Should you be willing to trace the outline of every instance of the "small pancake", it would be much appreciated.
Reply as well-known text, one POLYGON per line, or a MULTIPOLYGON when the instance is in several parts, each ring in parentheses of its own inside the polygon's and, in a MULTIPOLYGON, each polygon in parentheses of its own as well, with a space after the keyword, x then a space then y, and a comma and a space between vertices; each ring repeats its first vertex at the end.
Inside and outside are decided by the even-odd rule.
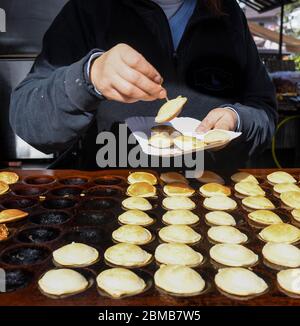
POLYGON ((113 231, 112 236, 113 239, 119 242, 132 243, 130 244, 142 245, 148 243, 152 240, 152 236, 151 232, 141 226, 135 225, 124 225, 120 227, 117 230, 113 231))
POLYGON ((215 261, 220 264, 232 267, 242 267, 251 266, 255 264, 258 260, 258 256, 254 252, 247 248, 241 245, 237 244, 217 244, 210 249, 210 257, 215 261))
POLYGON ((202 255, 187 245, 182 243, 163 243, 158 246, 155 251, 155 258, 157 262, 161 264, 172 265, 182 265, 190 267, 195 267, 199 265, 204 259, 202 255))
POLYGON ((206 197, 210 197, 222 195, 225 196, 230 196, 231 194, 231 189, 227 187, 217 183, 207 183, 209 184, 205 184, 199 188, 201 189, 199 190, 202 195, 206 197))
POLYGON ((261 210, 270 210, 275 209, 275 207, 273 203, 267 198, 262 196, 250 196, 248 197, 247 197, 242 200, 242 204, 247 207, 252 209, 261 210))
POLYGON ((131 296, 141 293, 146 287, 145 281, 133 272, 127 269, 123 268, 113 268, 104 271, 99 274, 96 279, 98 287, 106 292, 114 298, 119 298, 126 295, 126 296, 130 295, 131 296))
POLYGON ((9 230, 5 224, 0 224, 0 242, 3 241, 7 240, 10 234, 9 230))
POLYGON ((167 197, 163 199, 162 204, 165 209, 172 210, 182 209, 191 210, 195 209, 196 205, 190 198, 186 197, 167 197))
POLYGON ((146 226, 151 225, 154 221, 155 220, 148 215, 148 214, 140 210, 138 210, 134 209, 136 210, 129 210, 119 215, 118 219, 120 223, 124 224, 133 225, 137 225, 146 226))
POLYGON ((190 227, 185 225, 170 225, 160 229, 159 233, 158 233, 161 240, 168 243, 179 243, 192 244, 197 242, 201 240, 201 235, 195 231, 190 227))
POLYGON ((188 184, 189 183, 187 179, 181 174, 176 172, 165 172, 167 173, 162 173, 160 176, 160 178, 163 182, 167 184, 172 183, 178 183, 176 182, 188 184))
POLYGON ((0 223, 5 223, 12 222, 26 218, 28 215, 28 213, 17 209, 7 209, 0 212, 0 223))
POLYGON ((232 215, 229 214, 229 213, 222 211, 214 211, 207 213, 205 216, 206 221, 210 224, 218 226, 235 226, 236 224, 236 222, 232 215))
POLYGON ((183 197, 188 197, 192 196, 195 192, 195 190, 191 187, 185 183, 181 183, 177 182, 176 183, 172 183, 165 185, 163 189, 165 194, 170 197, 176 196, 183 197))
POLYGON ((152 205, 151 204, 147 199, 139 197, 129 197, 122 201, 122 203, 123 207, 130 210, 135 209, 143 211, 147 211, 152 209, 152 205))
POLYGON ((186 103, 187 102, 187 98, 186 97, 178 96, 177 98, 170 100, 169 100, 160 108, 156 117, 155 120, 156 123, 162 123, 170 121, 176 117, 181 113, 183 107, 186 103))
POLYGON ((289 192, 285 192, 280 195, 280 198, 283 203, 289 207, 295 209, 300 209, 300 192, 296 191, 287 191, 289 192))
POLYGON ((69 269, 53 269, 46 272, 38 282, 40 289, 46 294, 58 296, 75 294, 84 291, 88 286, 88 282, 85 277, 76 271, 69 269))
POLYGON ((298 185, 291 183, 283 183, 279 184, 275 184, 273 188, 274 192, 278 193, 279 194, 290 191, 299 191, 300 193, 300 187, 298 185))
POLYGON ((19 177, 16 173, 7 171, 2 171, 4 172, 0 172, 0 181, 5 183, 8 184, 8 185, 17 183, 19 179, 19 177))
POLYGON ((300 222, 300 209, 294 209, 291 213, 294 219, 298 222, 300 222))
POLYGON ((173 126, 169 125, 156 125, 151 128, 151 132, 154 134, 167 133, 169 135, 176 134, 180 133, 180 132, 176 130, 173 126))
POLYGON ((236 209, 237 205, 237 203, 232 199, 228 197, 220 195, 216 196, 215 196, 207 198, 203 201, 203 205, 206 209, 211 210, 216 210, 227 211, 236 209))
POLYGON ((293 176, 286 172, 282 171, 276 171, 278 172, 274 172, 268 175, 267 176, 267 180, 273 184, 288 183, 295 183, 297 182, 295 178, 293 176))
POLYGON ((198 181, 205 184, 208 183, 212 183, 225 184, 225 182, 223 178, 221 176, 214 172, 213 171, 205 170, 202 175, 201 177, 197 178, 198 181))
POLYGON ((212 144, 228 142, 230 140, 230 136, 228 132, 223 130, 213 129, 215 130, 208 131, 204 136, 204 142, 209 145, 212 144))
POLYGON ((300 295, 300 268, 296 268, 298 269, 289 269, 278 272, 277 277, 277 281, 280 287, 284 290, 288 292, 293 294, 300 295))
POLYGON ((215 277, 215 282, 218 288, 225 292, 229 294, 240 296, 248 296, 261 294, 267 290, 268 286, 264 280, 258 276, 253 272, 244 268, 236 267, 232 267, 230 268, 226 268, 220 269, 215 277))
POLYGON ((177 147, 183 151, 191 151, 200 149, 204 149, 205 145, 203 141, 191 136, 184 136, 182 135, 175 138, 174 139, 174 143, 177 147))
POLYGON ((199 217, 195 214, 188 210, 178 209, 179 210, 174 210, 168 211, 163 215, 162 220, 165 223, 170 225, 179 224, 188 225, 192 225, 198 222, 199 222, 199 217))
POLYGON ((82 243, 77 243, 73 242, 58 249, 53 252, 53 258, 55 262, 62 266, 69 267, 77 267, 88 266, 94 264, 98 260, 99 256, 98 251, 94 248, 82 243))
POLYGON ((235 183, 246 182, 250 182, 254 183, 259 184, 258 179, 257 181, 256 177, 249 173, 245 172, 237 172, 231 176, 231 180, 235 183))
POLYGON ((159 148, 170 148, 174 143, 173 138, 167 133, 156 133, 149 138, 148 142, 152 147, 159 148))
POLYGON ((207 234, 210 239, 215 242, 219 243, 238 244, 242 244, 248 241, 248 236, 237 229, 231 226, 214 226, 209 229, 207 234))
POLYGON ((290 224, 284 223, 278 223, 280 224, 275 224, 268 226, 262 230, 259 234, 259 235, 263 240, 267 242, 282 243, 294 243, 300 240, 300 230, 296 227, 290 224))
POLYGON ((234 187, 235 191, 236 191, 241 194, 247 196, 265 196, 265 192, 258 184, 251 182, 238 182, 240 183, 236 183, 234 187))
POLYGON ((160 288, 170 293, 185 295, 194 295, 199 293, 203 291, 205 287, 205 282, 200 275, 194 270, 189 267, 185 266, 175 265, 162 265, 156 272, 154 276, 155 285, 160 288))
POLYGON ((157 180, 156 176, 151 173, 147 172, 134 172, 129 174, 128 179, 127 179, 129 184, 132 184, 140 182, 146 182, 152 185, 156 185, 157 184, 157 180))
POLYGON ((265 259, 269 262, 280 266, 292 268, 299 267, 300 265, 300 249, 290 244, 284 243, 268 243, 262 248, 262 253, 265 259))
POLYGON ((2 181, 0 181, 0 195, 5 194, 9 189, 9 185, 6 183, 2 181))
POLYGON ((257 210, 248 214, 249 219, 254 222, 259 224, 268 225, 281 223, 283 222, 279 216, 275 213, 271 211, 267 210, 257 210))
POLYGON ((126 243, 119 243, 107 249, 104 254, 105 259, 110 263, 120 266, 129 267, 139 267, 147 265, 151 261, 152 255, 148 253, 137 245, 126 243))
POLYGON ((131 184, 127 189, 127 195, 133 197, 144 197, 142 198, 154 197, 156 194, 156 187, 146 182, 139 182, 137 183, 131 184))

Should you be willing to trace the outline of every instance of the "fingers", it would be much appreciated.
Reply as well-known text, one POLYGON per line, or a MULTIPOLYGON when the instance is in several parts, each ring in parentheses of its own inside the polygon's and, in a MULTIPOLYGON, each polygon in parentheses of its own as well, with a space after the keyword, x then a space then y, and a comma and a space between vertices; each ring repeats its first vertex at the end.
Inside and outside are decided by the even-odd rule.
POLYGON ((214 127, 214 129, 216 129, 229 130, 227 131, 231 130, 230 126, 230 122, 224 117, 217 121, 214 127))
POLYGON ((199 126, 196 130, 196 132, 201 133, 205 133, 210 130, 215 128, 215 126, 220 117, 219 118, 219 114, 216 114, 213 109, 212 111, 208 113, 208 115, 204 118, 199 126))

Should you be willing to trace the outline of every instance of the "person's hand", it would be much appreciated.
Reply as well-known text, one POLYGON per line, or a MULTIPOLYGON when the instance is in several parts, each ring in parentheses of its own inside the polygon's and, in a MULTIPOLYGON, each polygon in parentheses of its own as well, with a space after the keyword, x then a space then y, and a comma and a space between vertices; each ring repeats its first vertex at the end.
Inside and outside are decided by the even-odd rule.
POLYGON ((147 101, 152 101, 158 99, 163 99, 167 97, 166 90, 161 86, 163 79, 157 70, 138 52, 126 44, 119 44, 103 54, 92 63, 90 74, 92 82, 96 89, 100 91, 107 99, 127 103, 133 103, 140 100, 147 101))
POLYGON ((225 130, 234 131, 236 130, 238 118, 236 113, 232 110, 225 108, 218 108, 211 110, 208 114, 202 121, 198 128, 195 130, 200 133, 204 133, 212 129, 221 129, 225 130))

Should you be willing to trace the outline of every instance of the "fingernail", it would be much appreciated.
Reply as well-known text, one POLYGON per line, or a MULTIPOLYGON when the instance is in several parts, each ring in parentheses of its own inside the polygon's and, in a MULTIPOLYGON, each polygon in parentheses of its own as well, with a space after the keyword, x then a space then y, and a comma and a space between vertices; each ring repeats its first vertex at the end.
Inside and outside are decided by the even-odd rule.
POLYGON ((157 84, 161 84, 162 82, 162 80, 161 76, 157 75, 154 79, 154 80, 157 84))

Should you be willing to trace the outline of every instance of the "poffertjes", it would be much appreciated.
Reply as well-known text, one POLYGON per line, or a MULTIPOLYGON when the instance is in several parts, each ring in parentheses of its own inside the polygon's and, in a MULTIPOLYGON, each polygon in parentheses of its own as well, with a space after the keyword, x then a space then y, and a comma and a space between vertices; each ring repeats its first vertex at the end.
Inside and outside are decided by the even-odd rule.
POLYGON ((236 224, 236 222, 233 216, 226 212, 222 211, 214 211, 207 213, 205 216, 206 221, 210 224, 218 226, 235 226, 236 224))
POLYGON ((262 253, 265 259, 269 262, 280 266, 292 268, 299 267, 300 265, 300 249, 290 244, 284 243, 272 243, 270 242, 265 245, 262 250, 262 253))
POLYGON ((259 224, 268 225, 281 223, 283 222, 281 218, 275 213, 273 211, 265 210, 257 210, 248 214, 248 218, 252 221, 259 224))
POLYGON ((167 197, 163 199, 162 204, 163 208, 167 209, 168 210, 175 210, 180 209, 191 210, 195 209, 196 205, 194 201, 187 197, 181 197, 175 196, 173 197, 167 197))
POLYGON ((198 181, 204 184, 209 183, 218 183, 224 185, 225 183, 224 179, 221 176, 214 172, 213 171, 205 170, 201 176, 197 178, 198 181))
POLYGON ((298 269, 289 269, 278 272, 277 277, 277 281, 280 287, 284 290, 292 294, 300 295, 300 268, 296 268, 298 269))
POLYGON ((163 227, 159 232, 159 237, 160 237, 162 241, 169 243, 179 243, 192 244, 197 242, 201 240, 201 235, 195 231, 190 227, 185 225, 168 225, 170 226, 163 227))
POLYGON ((208 237, 215 242, 220 243, 241 244, 245 243, 248 239, 247 235, 243 233, 237 229, 231 226, 213 226, 215 227, 211 227, 208 231, 208 237))
POLYGON ((165 183, 167 184, 171 183, 175 183, 176 182, 188 184, 189 183, 187 179, 182 175, 180 173, 174 172, 165 172, 160 175, 160 179, 165 183))
POLYGON ((231 180, 236 183, 245 182, 250 182, 254 183, 259 184, 259 183, 256 177, 249 173, 245 172, 237 172, 231 176, 231 180))
POLYGON ((191 136, 182 135, 175 138, 174 139, 174 143, 177 147, 183 151, 191 151, 195 150, 204 149, 205 145, 203 141, 191 136))
POLYGON ((283 203, 289 207, 295 209, 300 209, 300 192, 296 191, 287 191, 289 192, 285 192, 280 195, 280 198, 283 203))
POLYGON ((18 174, 17 174, 14 172, 7 171, 3 171, 1 172, 0 173, 0 181, 5 183, 9 185, 12 184, 14 184, 18 182, 19 178, 18 174))
POLYGON ((178 224, 191 225, 196 223, 199 221, 199 217, 195 214, 189 210, 186 210, 181 209, 177 210, 172 210, 168 211, 163 215, 162 220, 164 223, 172 225, 173 224, 178 224))
POLYGON ((267 175, 267 180, 273 184, 288 183, 295 183, 297 182, 295 178, 293 176, 286 172, 282 171, 277 171, 267 175))
POLYGON ((0 195, 5 194, 9 189, 9 185, 6 183, 2 181, 0 181, 0 195))
POLYGON ((169 122, 180 114, 184 105, 185 105, 187 101, 187 97, 178 96, 177 98, 170 100, 167 101, 160 109, 155 119, 156 124, 157 123, 162 123, 169 122))
POLYGON ((119 214, 118 221, 123 224, 137 225, 146 226, 151 225, 154 221, 154 219, 149 216, 146 212, 139 210, 133 209, 135 210, 130 210, 126 211, 120 215, 119 214))
POLYGON ((265 192, 258 184, 251 182, 238 182, 240 183, 236 183, 234 187, 235 191, 239 193, 240 194, 247 196, 265 196, 265 192))
POLYGON ((211 144, 227 142, 230 140, 230 136, 228 132, 224 130, 223 130, 213 129, 215 130, 208 131, 204 136, 204 142, 209 145, 211 144))
POLYGON ((233 210, 237 208, 237 202, 232 199, 228 197, 221 195, 216 195, 218 196, 213 196, 205 199, 203 202, 203 206, 209 210, 214 210, 219 211, 217 210, 225 211, 229 211, 233 210))
POLYGON ((129 174, 128 179, 127 179, 129 184, 133 184, 139 182, 146 182, 152 185, 156 185, 157 181, 157 180, 156 176, 151 173, 147 172, 134 172, 129 174))
POLYGON ((137 197, 144 197, 142 198, 154 197, 156 194, 156 187, 146 182, 139 182, 137 183, 131 184, 127 189, 127 194, 128 196, 137 197))
POLYGON ((176 183, 172 183, 165 185, 163 189, 165 194, 170 197, 175 196, 189 197, 193 195, 195 192, 195 190, 191 187, 185 183, 181 183, 177 182, 176 183))
POLYGON ((147 211, 152 209, 152 205, 151 204, 146 198, 136 197, 129 197, 122 201, 122 203, 123 207, 130 210, 135 209, 143 211, 147 211))
POLYGON ((300 240, 300 230, 296 227, 290 224, 284 223, 278 223, 280 224, 276 224, 270 225, 263 229, 259 234, 259 235, 263 240, 267 242, 282 243, 294 243, 300 240))
POLYGON ((12 222, 26 218, 28 215, 28 213, 20 210, 18 209, 7 209, 0 212, 0 223, 5 223, 12 222))
POLYGON ((275 209, 275 207, 273 203, 267 198, 263 196, 250 196, 243 199, 242 200, 242 204, 247 207, 252 209, 259 210, 270 210, 275 209))
POLYGON ((220 196, 218 195, 230 196, 231 194, 231 189, 218 183, 207 183, 209 184, 204 184, 204 185, 200 187, 200 192, 203 196, 207 197, 220 196))
POLYGON ((124 225, 120 227, 117 230, 113 231, 112 236, 113 239, 119 242, 129 243, 137 245, 143 245, 150 242, 152 239, 152 235, 150 231, 141 226, 137 225, 124 225))

